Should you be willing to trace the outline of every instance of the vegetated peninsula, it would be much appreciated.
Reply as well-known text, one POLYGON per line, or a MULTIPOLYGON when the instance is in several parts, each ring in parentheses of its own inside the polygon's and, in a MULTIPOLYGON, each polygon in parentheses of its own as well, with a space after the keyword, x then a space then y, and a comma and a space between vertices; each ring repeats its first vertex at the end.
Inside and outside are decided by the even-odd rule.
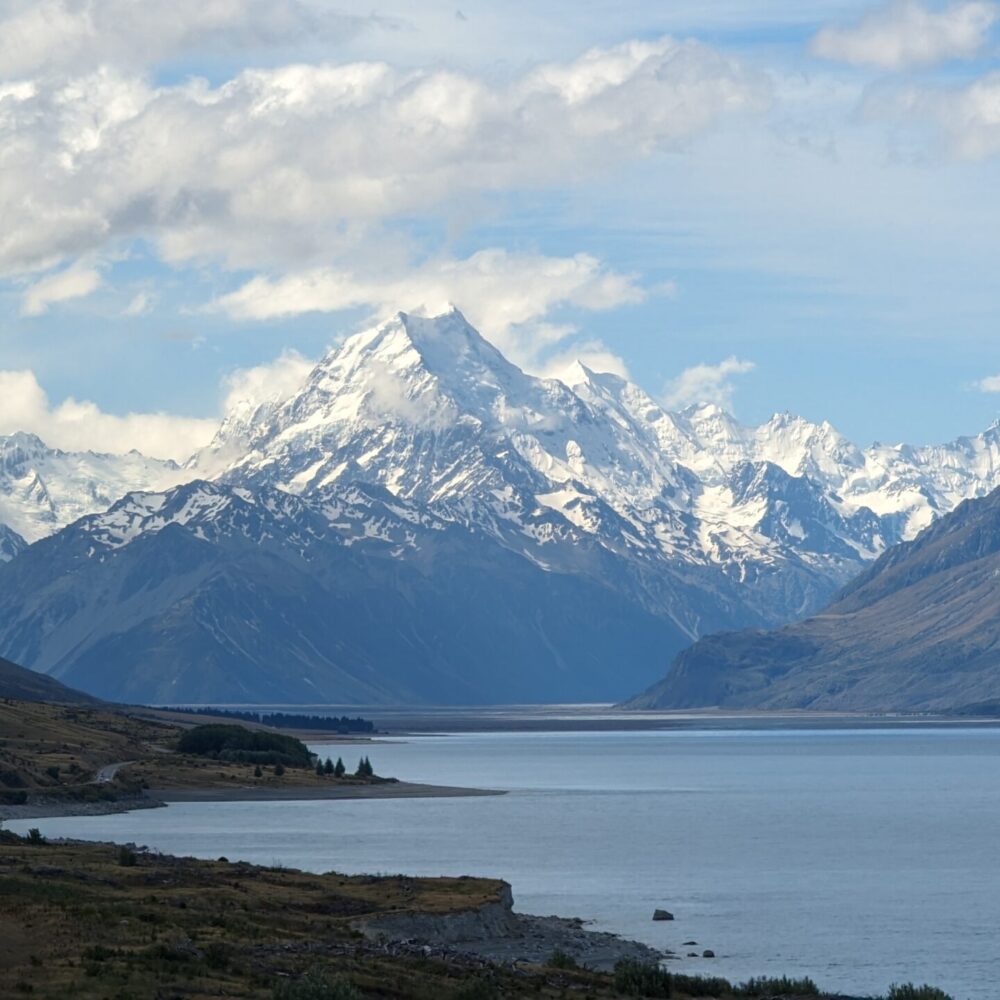
POLYGON ((864 711, 950 712, 996 714, 1000 696, 1000 493, 1000 489, 983 498, 967 501, 923 531, 917 538, 890 549, 868 570, 846 587, 822 613, 779 630, 738 632, 707 636, 677 656, 666 678, 627 705, 633 708, 690 708, 710 706, 771 709, 782 708, 864 711))
POLYGON ((16 697, 39 681, 46 682, 60 699, 72 699, 77 693, 11 663, 0 664, 0 819, 7 818, 114 811, 160 805, 172 801, 200 801, 442 796, 496 794, 485 791, 400 782, 377 774, 367 751, 345 762, 347 747, 325 759, 315 756, 296 736, 262 727, 106 704, 29 701, 16 697))

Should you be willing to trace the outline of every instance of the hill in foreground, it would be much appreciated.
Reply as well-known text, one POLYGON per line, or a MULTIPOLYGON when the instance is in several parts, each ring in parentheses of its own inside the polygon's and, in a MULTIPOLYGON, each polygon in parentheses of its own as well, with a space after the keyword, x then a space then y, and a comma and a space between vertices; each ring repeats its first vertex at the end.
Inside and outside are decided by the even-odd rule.
POLYGON ((32 671, 0 657, 0 698, 28 701, 49 702, 68 704, 98 704, 98 700, 89 695, 66 686, 52 678, 32 671))
POLYGON ((804 621, 777 630, 725 633, 705 637, 676 657, 665 679, 628 704, 631 708, 689 708, 715 706, 731 708, 850 710, 957 711, 1000 700, 1000 489, 981 499, 966 501, 912 540, 888 551, 871 568, 846 587, 824 611, 804 621))

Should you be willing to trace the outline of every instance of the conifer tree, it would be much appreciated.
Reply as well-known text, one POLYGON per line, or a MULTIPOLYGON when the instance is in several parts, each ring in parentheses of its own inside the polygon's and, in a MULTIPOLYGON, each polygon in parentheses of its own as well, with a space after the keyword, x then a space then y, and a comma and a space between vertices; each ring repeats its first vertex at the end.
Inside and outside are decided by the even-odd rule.
POLYGON ((328 775, 334 774, 334 765, 330 757, 328 757, 325 762, 323 766, 323 772, 328 775))
POLYGON ((346 772, 346 767, 343 762, 342 758, 339 757, 334 768, 334 774, 336 778, 343 778, 346 772))

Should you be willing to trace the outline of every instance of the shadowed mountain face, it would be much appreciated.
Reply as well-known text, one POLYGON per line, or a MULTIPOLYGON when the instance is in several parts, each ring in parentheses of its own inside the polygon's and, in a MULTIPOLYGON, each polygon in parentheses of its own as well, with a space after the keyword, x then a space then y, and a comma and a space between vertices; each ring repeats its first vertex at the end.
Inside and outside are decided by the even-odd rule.
POLYGON ((677 656, 666 678, 630 703, 629 707, 687 708, 707 706, 841 710, 953 710, 1000 699, 1000 493, 999 489, 987 497, 964 502, 913 540, 891 549, 852 583, 820 614, 777 631, 748 631, 707 636, 677 656))
POLYGON ((0 582, 0 632, 4 650, 47 673, 102 697, 157 703, 204 701, 371 703, 393 701, 464 703, 599 698, 612 699, 645 682, 664 649, 684 644, 680 630, 587 576, 545 571, 527 559, 410 506, 375 488, 329 489, 306 500, 273 489, 249 490, 196 481, 166 493, 128 496, 105 514, 91 516, 36 544, 7 566, 0 582))
POLYGON ((0 658, 0 697, 26 701, 40 701, 64 703, 96 703, 97 700, 81 692, 69 688, 53 679, 0 658))

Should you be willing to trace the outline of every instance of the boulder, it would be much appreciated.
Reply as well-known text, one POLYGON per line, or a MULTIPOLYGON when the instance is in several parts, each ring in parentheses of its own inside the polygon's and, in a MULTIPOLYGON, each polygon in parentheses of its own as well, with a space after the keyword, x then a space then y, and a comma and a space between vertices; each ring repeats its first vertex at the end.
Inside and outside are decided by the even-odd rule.
POLYGON ((713 950, 707 949, 703 951, 702 956, 704 958, 714 958, 715 954, 713 950))
POLYGON ((674 920, 673 914, 663 909, 655 909, 652 919, 655 921, 670 921, 674 920))

